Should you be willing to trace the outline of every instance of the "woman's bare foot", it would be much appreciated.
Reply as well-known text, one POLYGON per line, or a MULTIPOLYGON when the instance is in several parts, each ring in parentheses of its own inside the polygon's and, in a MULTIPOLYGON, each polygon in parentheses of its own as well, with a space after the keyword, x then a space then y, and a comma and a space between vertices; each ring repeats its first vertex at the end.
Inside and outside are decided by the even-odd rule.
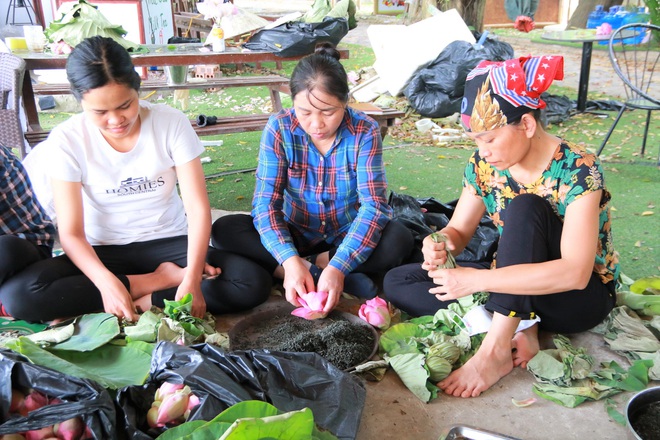
POLYGON ((171 262, 164 262, 159 265, 154 272, 146 274, 134 275, 128 275, 130 286, 130 292, 134 301, 146 295, 149 295, 154 292, 179 286, 181 283, 185 274, 185 269, 171 262))
POLYGON ((513 370, 512 348, 512 339, 520 319, 507 317, 495 312, 493 319, 493 323, 476 354, 457 370, 452 372, 447 378, 437 384, 446 394, 465 398, 478 396, 496 383, 513 370))
POLYGON ((513 365, 516 367, 526 368, 528 363, 539 351, 540 347, 538 337, 538 324, 515 334, 512 340, 513 354, 512 353, 513 365))

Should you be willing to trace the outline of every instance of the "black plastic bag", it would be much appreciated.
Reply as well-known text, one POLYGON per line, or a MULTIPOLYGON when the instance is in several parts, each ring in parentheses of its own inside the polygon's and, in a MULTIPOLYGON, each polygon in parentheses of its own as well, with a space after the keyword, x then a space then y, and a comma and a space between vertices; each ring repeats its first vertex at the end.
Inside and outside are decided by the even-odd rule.
POLYGON ((247 49, 272 52, 281 57, 292 57, 301 56, 313 53, 317 44, 323 42, 329 42, 335 45, 349 32, 348 20, 344 18, 337 18, 327 17, 321 22, 314 23, 294 22, 288 22, 271 29, 262 29, 256 33, 242 46, 247 49))
POLYGON ((419 69, 412 75, 403 91, 413 109, 423 117, 436 118, 446 117, 460 111, 460 107, 464 91, 465 81, 468 73, 482 60, 501 61, 513 58, 514 54, 513 48, 507 43, 487 38, 481 47, 465 41, 455 41, 449 44, 439 55, 435 60, 419 69))
MULTIPOLYGON (((433 198, 416 199, 408 195, 391 192, 388 202, 393 209, 395 219, 408 227, 413 234, 416 246, 416 251, 410 262, 422 262, 423 258, 421 251, 423 239, 428 235, 445 227, 448 223, 455 209, 456 200, 448 203, 442 203, 433 198)), ((493 260, 497 247, 499 236, 497 229, 488 216, 483 216, 476 232, 464 250, 456 258, 457 263, 477 263, 485 267, 489 267, 493 260)))
POLYGON ((118 406, 122 409, 127 437, 134 439, 152 439, 163 431, 149 430, 146 421, 146 414, 152 403, 155 391, 164 381, 187 384, 202 403, 191 412, 188 420, 210 420, 222 411, 236 403, 246 400, 258 400, 265 401, 286 412, 308 407, 312 410, 315 422, 319 427, 328 430, 341 439, 352 439, 356 436, 367 392, 359 379, 336 368, 316 353, 273 352, 266 350, 257 350, 226 352, 217 346, 203 344, 187 347, 161 341, 154 350, 150 375, 145 385, 127 387, 119 391, 117 398, 118 406))
POLYGON ((32 364, 27 358, 9 350, 0 349, 0 376, 2 380, 0 393, 0 435, 34 430, 53 425, 75 417, 80 417, 97 440, 116 438, 116 413, 114 401, 106 389, 94 381, 75 377, 44 367, 32 364), (64 402, 60 404, 52 404, 30 412, 26 417, 10 416, 9 411, 13 388, 25 391, 33 389, 53 398, 58 398, 64 402))

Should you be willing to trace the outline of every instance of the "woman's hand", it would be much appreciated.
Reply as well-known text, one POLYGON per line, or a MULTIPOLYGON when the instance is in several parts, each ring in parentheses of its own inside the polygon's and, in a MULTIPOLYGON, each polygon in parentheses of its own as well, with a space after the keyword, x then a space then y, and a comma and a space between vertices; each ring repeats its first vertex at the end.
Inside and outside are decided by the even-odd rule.
POLYGON ((450 269, 433 269, 428 272, 429 276, 438 287, 430 288, 429 292, 435 295, 437 299, 444 301, 455 300, 459 298, 467 296, 482 290, 475 284, 480 274, 479 270, 472 268, 457 267, 450 269))
POLYGON ((178 289, 175 298, 176 302, 180 300, 188 293, 192 294, 191 314, 197 318, 203 318, 206 313, 206 303, 201 290, 201 281, 196 282, 194 281, 187 281, 185 277, 178 289))
POLYGON ((319 279, 317 287, 317 291, 328 292, 328 297, 323 312, 328 313, 334 309, 338 303, 343 290, 345 275, 340 271, 334 267, 328 265, 323 271, 319 279))
POLYGON ((312 276, 302 257, 294 256, 287 259, 282 265, 284 272, 283 286, 285 290, 285 296, 288 302, 299 308, 301 305, 298 299, 299 294, 303 294, 317 290, 312 276))
POLYGON ((100 291, 103 302, 104 311, 114 315, 119 319, 124 318, 132 322, 137 322, 139 317, 130 294, 122 282, 114 276, 113 276, 103 283, 103 287, 100 291))
POLYGON ((423 241, 422 251, 424 258, 422 265, 423 269, 430 271, 442 266, 447 262, 447 253, 455 248, 455 247, 450 238, 448 236, 445 242, 435 242, 429 234, 423 241))

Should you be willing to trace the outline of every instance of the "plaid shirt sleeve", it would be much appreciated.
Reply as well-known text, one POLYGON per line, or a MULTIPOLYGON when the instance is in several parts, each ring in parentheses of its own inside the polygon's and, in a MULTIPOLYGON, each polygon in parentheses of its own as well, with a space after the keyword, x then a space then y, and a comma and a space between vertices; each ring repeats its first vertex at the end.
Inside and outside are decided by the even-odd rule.
POLYGON ((261 237, 262 244, 274 257, 281 264, 289 258, 298 254, 287 226, 287 222, 282 209, 285 189, 287 184, 288 161, 284 149, 285 145, 282 134, 284 130, 290 130, 290 119, 283 113, 271 116, 263 132, 259 152, 252 215, 254 224, 261 237))
POLYGON ((52 249, 56 232, 55 226, 37 200, 25 169, 19 159, 6 147, 0 145, 0 166, 3 176, 0 180, 0 235, 14 235, 25 239, 40 246, 46 246, 52 249))

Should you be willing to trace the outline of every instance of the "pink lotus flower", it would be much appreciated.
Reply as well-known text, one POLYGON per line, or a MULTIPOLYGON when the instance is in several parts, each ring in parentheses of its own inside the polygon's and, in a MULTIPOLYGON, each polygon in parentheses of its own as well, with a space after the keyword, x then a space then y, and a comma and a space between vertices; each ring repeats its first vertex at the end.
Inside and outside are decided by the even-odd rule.
POLYGON ((371 325, 380 329, 385 329, 389 327, 391 319, 387 302, 379 297, 374 298, 366 301, 366 303, 361 306, 358 312, 359 317, 371 325))
POLYGON ((308 292, 308 293, 299 295, 299 301, 302 306, 293 310, 290 314, 310 320, 323 318, 327 315, 323 310, 328 297, 328 292, 308 292))
POLYGON ((184 384, 179 384, 167 382, 163 382, 157 391, 156 390, 154 401, 163 401, 168 396, 179 390, 184 389, 184 384))
POLYGON ((611 34, 613 30, 612 26, 608 23, 603 23, 603 24, 597 27, 596 30, 596 35, 600 36, 604 36, 609 35, 611 34))
POLYGON ((178 418, 182 418, 188 407, 189 395, 181 390, 173 393, 164 398, 164 399, 158 408, 157 413, 156 425, 160 427, 172 422, 179 422, 178 418))

